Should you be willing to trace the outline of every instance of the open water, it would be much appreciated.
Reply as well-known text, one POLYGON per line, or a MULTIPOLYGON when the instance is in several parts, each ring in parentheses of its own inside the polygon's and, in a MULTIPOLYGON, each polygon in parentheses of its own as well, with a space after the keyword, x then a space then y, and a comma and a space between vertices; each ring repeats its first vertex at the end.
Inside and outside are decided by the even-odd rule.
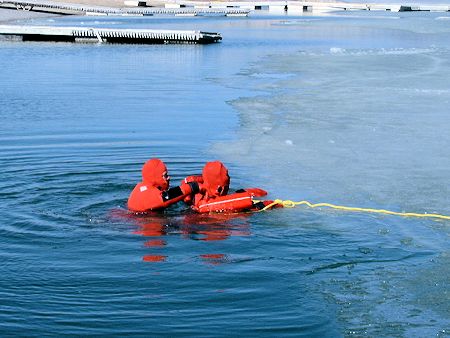
POLYGON ((167 163, 174 185, 187 174, 199 173, 206 160, 221 159, 230 169, 232 188, 255 186, 269 190, 269 197, 404 211, 450 214, 449 192, 450 170, 450 15, 446 13, 350 13, 326 16, 255 16, 248 18, 67 18, 35 20, 39 24, 174 28, 222 32, 223 43, 212 45, 112 45, 0 42, 0 237, 0 335, 41 336, 80 335, 199 336, 301 336, 310 337, 367 336, 444 337, 450 334, 450 222, 297 207, 250 215, 198 217, 179 204, 163 214, 137 217, 126 213, 126 197, 140 177, 141 166, 149 157, 160 157, 167 163))

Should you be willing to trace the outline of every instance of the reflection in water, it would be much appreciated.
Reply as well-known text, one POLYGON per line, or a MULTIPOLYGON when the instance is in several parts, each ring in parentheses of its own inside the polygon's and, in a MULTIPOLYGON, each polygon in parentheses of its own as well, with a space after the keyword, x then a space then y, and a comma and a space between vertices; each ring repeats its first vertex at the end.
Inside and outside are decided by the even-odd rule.
POLYGON ((134 231, 133 233, 148 237, 159 236, 161 236, 165 234, 165 225, 161 223, 155 222, 149 222, 151 223, 139 224, 141 230, 134 231))
POLYGON ((144 246, 149 247, 162 247, 166 245, 166 242, 163 240, 151 240, 144 243, 144 246))
MULTIPOLYGON (((156 222, 150 222, 140 226, 141 229, 133 232, 133 233, 148 237, 156 237, 161 236, 165 234, 164 229, 164 225, 156 222)), ((146 262, 162 262, 166 260, 167 256, 165 255, 161 255, 147 254, 142 257, 142 260, 146 262)), ((144 246, 147 247, 164 247, 167 243, 163 240, 150 240, 146 242, 145 241, 144 246)))
MULTIPOLYGON (((150 213, 143 215, 138 215, 127 213, 126 217, 139 227, 132 233, 146 237, 155 237, 144 242, 144 247, 151 249, 162 250, 167 244, 167 240, 161 238, 168 235, 181 234, 181 238, 199 241, 222 241, 234 236, 250 236, 249 226, 247 219, 251 214, 212 214, 208 215, 200 214, 169 215, 161 213, 150 213)), ((222 253, 208 253, 206 254, 201 254, 200 258, 206 263, 214 265, 218 265, 229 261, 228 256, 222 253)), ((165 262, 168 256, 164 254, 155 254, 151 253, 143 256, 142 260, 146 262, 165 262)))
POLYGON ((148 262, 158 262, 165 261, 165 260, 167 256, 161 255, 144 255, 142 259, 143 261, 148 262))
POLYGON ((223 254, 203 254, 199 256, 207 263, 213 265, 217 265, 225 263, 228 261, 228 256, 223 254))

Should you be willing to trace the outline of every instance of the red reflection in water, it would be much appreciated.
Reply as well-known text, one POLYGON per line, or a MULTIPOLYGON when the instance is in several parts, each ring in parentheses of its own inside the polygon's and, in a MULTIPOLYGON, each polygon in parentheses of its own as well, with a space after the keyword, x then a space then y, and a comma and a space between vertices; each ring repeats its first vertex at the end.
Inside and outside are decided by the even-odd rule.
POLYGON ((221 259, 225 257, 225 255, 223 254, 204 254, 200 255, 202 258, 209 259, 221 259))
MULTIPOLYGON (((167 243, 162 237, 168 238, 167 234, 182 234, 182 238, 200 241, 222 241, 234 236, 249 236, 250 232, 247 218, 252 214, 187 214, 181 217, 180 215, 173 216, 162 213, 153 213, 136 215, 128 212, 121 215, 132 221, 139 227, 133 233, 141 236, 153 238, 145 242, 143 246, 151 250, 162 250, 166 247, 167 243)), ((215 265, 222 264, 229 261, 226 254, 204 254, 200 256, 205 263, 215 265)), ((149 254, 142 257, 143 262, 165 262, 168 256, 163 254, 149 254)), ((119 216, 116 212, 115 216, 119 216)))
POLYGON ((229 225, 237 221, 241 221, 247 225, 246 221, 251 214, 249 213, 228 213, 206 214, 201 214, 194 213, 184 216, 184 224, 210 225, 229 225))
POLYGON ((142 259, 143 261, 148 262, 161 262, 166 260, 167 256, 161 255, 144 255, 142 259))
POLYGON ((184 217, 185 226, 183 228, 183 234, 187 237, 191 237, 192 234, 200 234, 204 236, 198 240, 209 241, 219 241, 224 240, 232 236, 246 236, 250 235, 249 227, 246 221, 248 214, 191 214, 184 217))
POLYGON ((144 243, 144 246, 149 247, 162 247, 166 245, 166 242, 163 240, 151 240, 144 243))
POLYGON ((153 223, 148 223, 140 225, 140 230, 134 231, 133 233, 148 237, 156 237, 161 236, 165 234, 165 227, 163 224, 155 222, 151 222, 153 223))

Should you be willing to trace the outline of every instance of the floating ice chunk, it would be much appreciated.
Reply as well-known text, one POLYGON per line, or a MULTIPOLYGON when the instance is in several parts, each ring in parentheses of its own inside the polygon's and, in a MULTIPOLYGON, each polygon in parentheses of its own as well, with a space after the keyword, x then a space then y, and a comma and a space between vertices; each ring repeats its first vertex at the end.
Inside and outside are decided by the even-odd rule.
POLYGON ((291 146, 293 145, 293 141, 288 139, 286 141, 285 139, 285 144, 291 146))

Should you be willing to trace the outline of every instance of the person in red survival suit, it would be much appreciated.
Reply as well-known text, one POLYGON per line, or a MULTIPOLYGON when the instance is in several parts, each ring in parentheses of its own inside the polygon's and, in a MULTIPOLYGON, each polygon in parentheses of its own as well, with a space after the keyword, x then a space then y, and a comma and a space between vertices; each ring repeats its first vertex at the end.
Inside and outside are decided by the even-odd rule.
POLYGON ((188 196, 199 192, 199 186, 196 181, 184 182, 179 186, 169 189, 170 179, 166 165, 159 159, 154 158, 147 161, 142 168, 142 182, 138 183, 130 194, 128 201, 128 210, 135 212, 143 212, 157 210, 161 210, 183 199, 188 196))
POLYGON ((230 178, 228 174, 228 170, 221 161, 207 162, 203 169, 201 176, 187 176, 182 183, 197 182, 201 188, 199 192, 184 199, 187 204, 190 204, 195 211, 200 213, 221 212, 233 212, 254 211, 259 210, 272 203, 272 201, 254 201, 252 198, 266 196, 267 192, 258 188, 241 189, 232 194, 228 194, 230 182, 230 178))

